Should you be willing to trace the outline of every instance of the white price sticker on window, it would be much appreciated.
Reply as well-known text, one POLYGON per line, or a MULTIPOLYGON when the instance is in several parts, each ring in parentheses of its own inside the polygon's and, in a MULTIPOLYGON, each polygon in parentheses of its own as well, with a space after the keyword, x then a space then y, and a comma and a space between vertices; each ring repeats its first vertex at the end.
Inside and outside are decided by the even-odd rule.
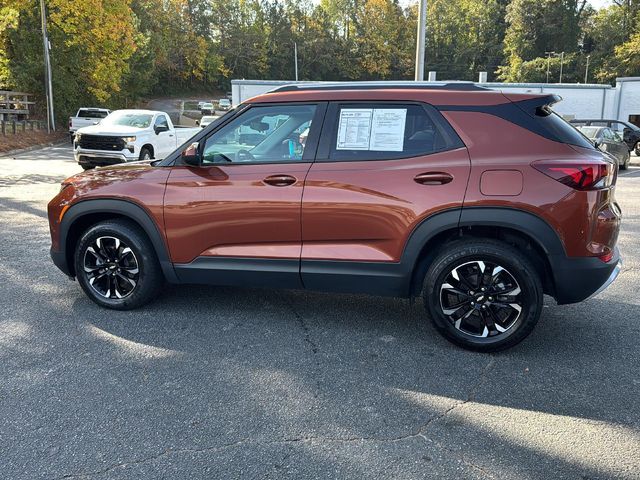
POLYGON ((368 109, 346 108, 340 111, 336 149, 343 150, 402 151, 404 146, 404 135, 407 113, 407 109, 394 109, 390 108, 378 109, 368 109))
POLYGON ((371 133, 371 124, 373 113, 373 109, 342 109, 340 113, 336 150, 368 150, 371 133))
POLYGON ((407 109, 374 109, 372 123, 369 150, 380 151, 402 151, 404 144, 404 137, 407 109))

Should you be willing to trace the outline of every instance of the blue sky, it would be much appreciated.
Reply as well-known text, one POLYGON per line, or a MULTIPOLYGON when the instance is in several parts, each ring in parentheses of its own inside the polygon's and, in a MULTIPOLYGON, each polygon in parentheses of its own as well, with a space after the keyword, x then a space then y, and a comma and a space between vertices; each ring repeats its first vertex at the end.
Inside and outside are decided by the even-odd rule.
POLYGON ((589 2, 594 8, 598 9, 611 4, 611 1, 609 0, 589 0, 589 2))

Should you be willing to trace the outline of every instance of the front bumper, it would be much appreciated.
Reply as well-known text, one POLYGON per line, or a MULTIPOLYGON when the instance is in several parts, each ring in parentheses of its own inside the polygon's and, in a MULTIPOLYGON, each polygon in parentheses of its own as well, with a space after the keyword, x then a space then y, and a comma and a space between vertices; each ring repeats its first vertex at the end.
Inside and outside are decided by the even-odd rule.
POLYGON ((115 164, 130 162, 139 160, 138 155, 127 150, 119 151, 105 151, 76 148, 74 151, 74 156, 77 163, 81 165, 96 166, 114 165, 115 164))
POLYGON ((65 252, 54 251, 53 248, 50 251, 50 255, 54 263, 63 273, 71 278, 74 278, 74 275, 72 274, 66 258, 65 252))
POLYGON ((580 302, 598 294, 605 290, 619 275, 622 265, 622 260, 618 248, 616 247, 613 258, 606 263, 595 257, 588 257, 574 258, 561 255, 552 255, 549 259, 552 266, 555 283, 555 297, 558 304, 567 304, 580 302))

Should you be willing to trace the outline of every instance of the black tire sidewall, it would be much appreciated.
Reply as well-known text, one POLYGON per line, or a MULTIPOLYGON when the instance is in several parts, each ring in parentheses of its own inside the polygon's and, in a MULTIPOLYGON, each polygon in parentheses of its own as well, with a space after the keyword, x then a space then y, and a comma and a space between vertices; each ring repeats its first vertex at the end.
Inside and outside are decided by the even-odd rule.
POLYGON ((541 314, 543 299, 542 286, 537 271, 531 262, 515 248, 497 241, 468 240, 451 243, 448 248, 434 259, 425 277, 423 296, 425 307, 436 329, 450 341, 465 348, 481 351, 496 351, 508 348, 520 342, 533 330, 541 314), (482 260, 496 263, 509 271, 520 285, 523 305, 523 310, 515 324, 506 332, 495 337, 480 338, 465 334, 457 329, 440 309, 440 287, 451 270, 458 265, 475 260, 482 260))
POLYGON ((125 310, 136 308, 146 303, 156 296, 163 283, 163 277, 156 257, 153 248, 147 238, 135 226, 123 221, 108 221, 97 224, 86 231, 81 237, 76 246, 74 254, 74 262, 77 280, 84 291, 90 299, 99 305, 112 309, 125 310), (102 236, 112 236, 118 238, 130 247, 137 259, 139 270, 139 278, 133 293, 123 299, 107 299, 93 289, 88 280, 83 268, 84 256, 86 249, 97 238, 102 236))
POLYGON ((149 155, 149 159, 153 159, 152 158, 151 152, 147 148, 143 148, 140 152, 139 160, 145 160, 145 154, 147 154, 149 155))

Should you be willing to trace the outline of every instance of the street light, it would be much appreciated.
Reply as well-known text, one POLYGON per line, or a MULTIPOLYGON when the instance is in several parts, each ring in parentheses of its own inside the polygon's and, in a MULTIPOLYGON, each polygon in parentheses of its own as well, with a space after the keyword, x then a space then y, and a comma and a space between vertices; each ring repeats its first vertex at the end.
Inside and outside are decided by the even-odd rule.
POLYGON ((562 51, 560 57, 561 57, 560 68, 559 82, 560 84, 562 83, 563 69, 564 53, 566 52, 562 51))
POLYGON ((416 51, 415 74, 415 81, 420 81, 424 80, 425 43, 426 33, 426 24, 427 0, 420 0, 419 5, 417 33, 416 51))
POLYGON ((556 56, 556 52, 552 51, 545 52, 546 56, 547 54, 547 64, 546 79, 546 83, 549 83, 550 65, 550 60, 551 56, 556 56))
POLYGON ((50 44, 48 38, 46 16, 46 12, 44 0, 40 0, 41 16, 42 28, 44 61, 45 73, 45 83, 47 107, 47 120, 48 134, 51 130, 55 130, 55 123, 53 101, 52 82, 50 58, 49 54, 50 52, 50 44))
POLYGON ((590 59, 590 55, 587 55, 586 60, 586 65, 585 72, 584 83, 587 84, 588 78, 589 63, 590 59))

